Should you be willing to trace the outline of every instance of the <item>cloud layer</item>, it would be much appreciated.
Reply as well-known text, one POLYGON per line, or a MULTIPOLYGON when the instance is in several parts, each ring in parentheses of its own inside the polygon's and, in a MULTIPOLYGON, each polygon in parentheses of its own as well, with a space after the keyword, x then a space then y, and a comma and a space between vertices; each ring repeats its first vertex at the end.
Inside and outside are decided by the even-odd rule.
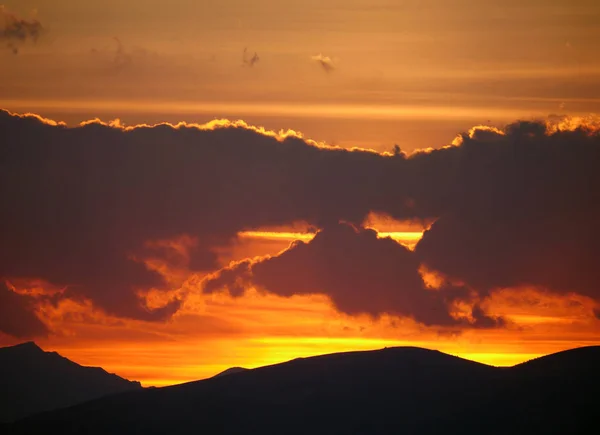
MULTIPOLYGON (((280 255, 257 263, 247 262, 221 272, 221 285, 238 295, 247 282, 281 295, 325 292, 341 311, 376 315, 386 312, 412 317, 427 325, 455 325, 463 323, 450 315, 452 302, 465 301, 471 304, 470 326, 502 326, 502 321, 483 311, 478 303, 498 287, 538 286, 563 295, 574 291, 600 302, 599 273, 595 263, 599 253, 600 183, 600 136, 597 129, 581 124, 558 130, 540 122, 518 122, 501 131, 481 127, 463 135, 451 147, 405 156, 319 146, 294 134, 278 135, 236 123, 221 122, 206 126, 164 125, 129 128, 95 122, 73 129, 36 118, 0 112, 0 166, 0 198, 5 210, 0 217, 0 278, 39 278, 66 289, 65 296, 90 299, 98 307, 113 315, 146 320, 168 319, 182 303, 175 298, 159 309, 149 309, 138 295, 141 290, 169 288, 160 274, 145 267, 142 258, 167 255, 148 242, 190 236, 198 241, 190 250, 188 269, 208 273, 218 270, 217 249, 231 244, 240 231, 301 221, 323 229, 310 244, 297 243, 280 255), (412 253, 390 239, 381 239, 359 225, 372 210, 399 219, 438 219, 412 253), (464 286, 432 291, 424 288, 418 269, 423 264, 464 286)), ((208 285, 208 292, 217 289, 219 282, 208 285)))

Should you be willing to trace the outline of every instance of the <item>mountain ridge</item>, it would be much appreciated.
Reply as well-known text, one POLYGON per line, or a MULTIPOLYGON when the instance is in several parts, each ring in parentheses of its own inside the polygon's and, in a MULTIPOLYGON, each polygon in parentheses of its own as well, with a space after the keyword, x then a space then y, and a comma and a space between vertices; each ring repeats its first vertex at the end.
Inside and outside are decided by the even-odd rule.
POLYGON ((218 377, 230 375, 247 371, 248 369, 241 367, 236 367, 231 367, 214 375, 213 377, 218 377))
POLYGON ((39 414, 18 422, 7 429, 10 434, 42 434, 49 430, 56 433, 123 434, 135 432, 150 434, 182 434, 201 428, 208 433, 231 434, 245 433, 332 434, 442 433, 447 434, 479 434, 586 433, 584 428, 596 421, 594 402, 586 401, 587 393, 600 387, 600 377, 595 368, 600 365, 600 346, 574 350, 537 359, 541 369, 530 370, 526 364, 501 369, 428 349, 410 347, 332 354, 300 359, 244 371, 231 376, 219 376, 174 386, 114 395, 57 411, 39 414))
POLYGON ((13 346, 0 348, 0 422, 10 422, 34 414, 70 406, 107 395, 143 388, 139 382, 126 380, 100 367, 87 367, 72 361, 56 352, 46 352, 33 342, 26 342, 13 346))

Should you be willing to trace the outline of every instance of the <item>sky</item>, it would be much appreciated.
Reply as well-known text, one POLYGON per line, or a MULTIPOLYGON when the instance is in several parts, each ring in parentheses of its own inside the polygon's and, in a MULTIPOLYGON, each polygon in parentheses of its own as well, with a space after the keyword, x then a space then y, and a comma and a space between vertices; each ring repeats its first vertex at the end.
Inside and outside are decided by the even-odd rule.
POLYGON ((338 351, 410 345, 432 348, 495 365, 510 365, 565 348, 600 343, 599 231, 600 99, 600 5, 597 1, 347 0, 204 0, 142 1, 5 0, 0 11, 0 197, 0 346, 33 340, 82 364, 98 366, 147 385, 168 385, 207 377, 232 366, 254 367, 295 358, 338 351))
POLYGON ((390 150, 396 143, 406 150, 446 145, 458 132, 482 123, 501 125, 520 119, 566 113, 583 115, 595 112, 600 100, 600 63, 598 51, 600 7, 595 0, 451 0, 204 0, 142 1, 4 0, 5 9, 27 20, 38 19, 44 30, 37 42, 20 44, 18 56, 0 52, 0 101, 4 108, 15 111, 32 111, 73 124, 96 117, 107 119, 118 117, 129 124, 169 121, 207 122, 214 118, 239 119, 277 131, 290 128, 330 144, 390 150), (259 60, 249 66, 255 52, 259 60))

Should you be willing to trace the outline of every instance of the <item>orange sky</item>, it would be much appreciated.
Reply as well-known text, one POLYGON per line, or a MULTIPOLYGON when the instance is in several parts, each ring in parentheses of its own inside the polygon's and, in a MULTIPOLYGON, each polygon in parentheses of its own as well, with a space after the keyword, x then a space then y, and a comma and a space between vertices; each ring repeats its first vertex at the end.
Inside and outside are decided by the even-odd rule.
MULTIPOLYGON (((415 0, 175 0, 168 2, 141 0, 4 0, 4 10, 42 23, 45 31, 37 42, 20 43, 18 54, 0 45, 0 108, 22 113, 32 112, 73 125, 92 118, 117 119, 124 125, 161 122, 207 122, 213 119, 238 119, 275 131, 292 129, 319 143, 389 152, 396 143, 405 151, 450 145, 458 132, 483 124, 501 127, 512 121, 560 115, 583 116, 598 112, 600 105, 600 2, 588 0, 475 1, 415 0), (244 62, 243 49, 260 56, 254 66, 244 62)), ((236 299, 225 292, 203 294, 202 282, 207 277, 151 258, 144 261, 168 279, 170 292, 140 291, 150 306, 161 306, 175 294, 184 301, 182 309, 166 322, 148 322, 108 316, 89 301, 64 299, 58 305, 40 304, 35 311, 52 333, 35 341, 46 350, 54 350, 81 364, 99 366, 150 387, 201 379, 233 366, 254 367, 299 357, 341 351, 404 345, 428 347, 494 365, 511 365, 537 356, 581 345, 600 344, 600 321, 592 314, 597 302, 575 294, 559 296, 540 288, 502 289, 485 302, 487 310, 508 320, 506 328, 465 330, 422 326, 410 318, 353 316, 338 311, 326 294, 298 295, 287 298, 252 288, 236 299)), ((219 252, 220 267, 244 259, 278 254, 296 240, 311 241, 315 231, 301 222, 278 228, 256 228, 239 233, 235 244, 219 252)), ((364 225, 412 249, 430 223, 398 222, 373 213, 364 225)), ((23 294, 49 294, 63 291, 39 280, 11 280, 11 291, 23 294)), ((177 239, 147 243, 168 243, 184 256, 196 240, 186 233, 177 239)), ((22 340, 0 333, 0 345, 14 344, 22 340)), ((434 288, 438 278, 434 272, 421 270, 434 288)), ((469 307, 455 306, 455 316, 467 315, 469 307)))
POLYGON ((215 117, 243 120, 275 130, 290 128, 304 132, 308 137, 331 144, 389 150, 396 143, 406 150, 442 146, 459 131, 487 122, 500 125, 520 119, 558 114, 581 115, 596 111, 600 100, 599 3, 594 0, 487 0, 251 0, 173 0, 167 4, 152 0, 89 0, 4 0, 5 10, 40 21, 46 31, 36 43, 21 43, 17 57, 8 50, 0 50, 0 107, 20 112, 32 111, 73 124, 98 116, 104 119, 120 118, 129 124, 169 121, 206 122, 215 117), (261 59, 251 67, 243 62, 244 47, 261 59), (317 60, 319 55, 331 62, 329 73, 317 60))

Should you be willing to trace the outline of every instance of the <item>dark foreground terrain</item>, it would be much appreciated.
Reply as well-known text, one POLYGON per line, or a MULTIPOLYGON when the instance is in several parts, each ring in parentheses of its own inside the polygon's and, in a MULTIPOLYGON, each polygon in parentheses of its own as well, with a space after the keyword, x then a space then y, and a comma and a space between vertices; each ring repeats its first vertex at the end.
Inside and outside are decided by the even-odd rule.
POLYGON ((141 385, 108 373, 101 368, 83 367, 53 352, 45 352, 34 343, 30 342, 11 347, 0 348, 0 422, 7 422, 19 419, 32 414, 70 406, 111 394, 140 389, 141 385))
POLYGON ((559 353, 510 368, 494 368, 437 352, 416 348, 390 348, 378 351, 345 353, 295 360, 282 364, 249 370, 173 387, 135 391, 107 397, 62 410, 36 415, 1 429, 8 434, 258 434, 478 434, 559 434, 600 433, 600 371, 600 347, 587 347, 559 353))

